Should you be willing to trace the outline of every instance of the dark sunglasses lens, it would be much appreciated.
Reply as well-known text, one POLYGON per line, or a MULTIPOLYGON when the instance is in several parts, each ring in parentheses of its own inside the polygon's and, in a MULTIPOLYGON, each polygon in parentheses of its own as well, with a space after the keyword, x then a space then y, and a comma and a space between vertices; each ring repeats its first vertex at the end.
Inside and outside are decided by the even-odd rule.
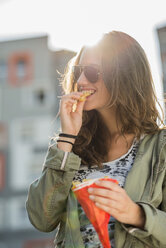
POLYGON ((84 68, 84 73, 86 77, 88 80, 89 81, 92 83, 96 83, 98 80, 98 69, 97 69, 93 67, 88 66, 84 68))
POLYGON ((73 69, 74 79, 75 83, 79 78, 81 74, 81 68, 77 66, 74 66, 73 69))

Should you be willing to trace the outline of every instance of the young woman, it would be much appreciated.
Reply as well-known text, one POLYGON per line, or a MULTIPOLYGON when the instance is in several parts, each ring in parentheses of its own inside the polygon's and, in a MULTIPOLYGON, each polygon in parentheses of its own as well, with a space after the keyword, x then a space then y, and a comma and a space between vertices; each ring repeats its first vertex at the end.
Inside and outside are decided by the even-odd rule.
POLYGON ((89 198, 95 202, 96 206, 111 214, 108 229, 112 248, 125 248, 166 247, 166 237, 165 233, 166 223, 166 178, 165 174, 166 166, 166 131, 161 127, 162 121, 156 107, 157 99, 154 92, 152 78, 148 62, 144 51, 135 39, 122 32, 114 31, 107 34, 93 47, 83 47, 77 55, 69 64, 63 83, 66 95, 62 96, 60 107, 61 131, 59 135, 49 147, 41 177, 31 184, 29 191, 27 203, 27 209, 31 223, 38 229, 47 233, 59 227, 55 241, 56 247, 81 248, 97 248, 102 246, 93 227, 87 218, 82 208, 78 203, 71 190, 72 181, 108 176, 119 181, 119 185, 108 181, 98 181, 97 184, 103 188, 89 188, 89 198), (83 102, 79 100, 86 92, 87 96, 83 102))

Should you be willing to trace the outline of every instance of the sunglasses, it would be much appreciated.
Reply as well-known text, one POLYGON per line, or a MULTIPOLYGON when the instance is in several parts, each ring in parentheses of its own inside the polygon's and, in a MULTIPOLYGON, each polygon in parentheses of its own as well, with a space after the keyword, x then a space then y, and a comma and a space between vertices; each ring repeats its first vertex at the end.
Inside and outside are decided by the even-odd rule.
POLYGON ((84 73, 84 74, 88 81, 92 83, 96 83, 98 81, 99 77, 99 76, 101 73, 99 69, 92 66, 88 66, 76 65, 77 66, 73 66, 72 69, 74 77, 74 81, 77 82, 77 81, 81 75, 82 73, 83 71, 84 73))

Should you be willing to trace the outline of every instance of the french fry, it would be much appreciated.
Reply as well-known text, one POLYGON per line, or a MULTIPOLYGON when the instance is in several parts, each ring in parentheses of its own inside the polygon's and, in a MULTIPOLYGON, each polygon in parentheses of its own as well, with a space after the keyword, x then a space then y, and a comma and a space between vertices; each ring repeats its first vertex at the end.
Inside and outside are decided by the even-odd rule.
POLYGON ((81 101, 81 102, 86 100, 86 97, 90 95, 91 95, 91 91, 85 91, 81 97, 80 97, 79 101, 81 101))
POLYGON ((75 102, 72 107, 72 112, 75 112, 77 107, 77 102, 75 102))
POLYGON ((77 102, 80 101, 81 102, 85 101, 87 96, 91 95, 92 92, 90 91, 84 91, 82 96, 80 97, 78 101, 74 103, 72 107, 72 112, 75 112, 77 108, 77 102))

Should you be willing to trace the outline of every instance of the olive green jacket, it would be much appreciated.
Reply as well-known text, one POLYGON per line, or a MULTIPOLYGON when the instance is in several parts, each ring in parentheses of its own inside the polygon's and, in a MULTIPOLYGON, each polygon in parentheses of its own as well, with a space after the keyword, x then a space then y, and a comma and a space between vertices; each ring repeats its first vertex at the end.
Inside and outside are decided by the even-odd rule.
MULTIPOLYGON (((144 230, 128 225, 124 225, 117 221, 115 225, 115 248, 158 248, 156 247, 166 248, 166 130, 163 130, 154 135, 146 135, 140 145, 132 168, 126 178, 125 189, 131 199, 141 205, 145 212, 146 220, 144 230)), ((30 221, 39 230, 45 232, 49 232, 58 227, 58 233, 55 240, 56 247, 75 248, 85 248, 83 243, 80 231, 80 225, 77 208, 77 201, 71 190, 72 181, 76 172, 80 167, 81 159, 73 153, 64 152, 56 147, 56 143, 49 146, 48 152, 44 164, 42 176, 31 184, 26 205, 30 221)))

